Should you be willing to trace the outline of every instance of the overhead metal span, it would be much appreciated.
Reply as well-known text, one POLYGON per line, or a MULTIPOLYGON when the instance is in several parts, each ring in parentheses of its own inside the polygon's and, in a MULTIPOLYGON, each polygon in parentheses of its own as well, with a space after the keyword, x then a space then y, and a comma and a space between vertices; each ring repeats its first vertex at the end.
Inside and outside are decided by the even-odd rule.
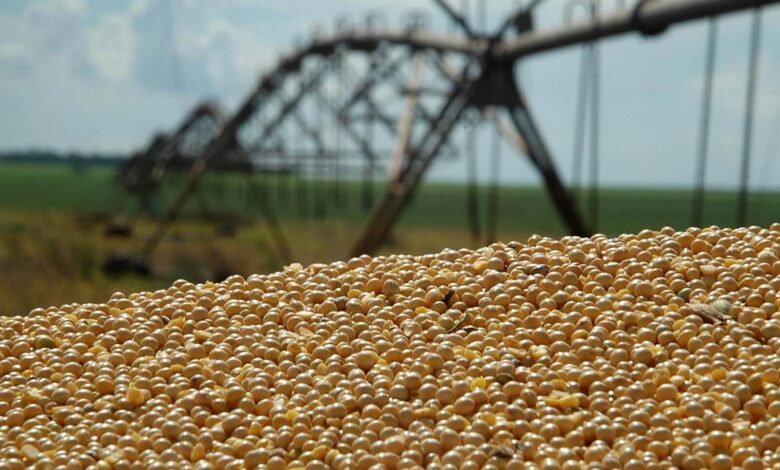
POLYGON ((146 148, 129 159, 120 171, 120 177, 129 188, 142 181, 149 181, 153 176, 153 170, 160 171, 180 150, 181 142, 191 130, 206 121, 213 123, 213 128, 217 130, 226 119, 216 102, 204 101, 196 105, 185 118, 177 129, 171 134, 159 134, 155 136, 146 148))
MULTIPOLYGON (((492 47, 492 58, 510 61, 525 56, 585 42, 633 32, 649 35, 660 33, 669 27, 679 23, 780 3, 780 0, 658 0, 654 1, 640 0, 635 8, 598 18, 594 21, 583 21, 547 30, 529 32, 515 38, 498 41, 492 47)), ((463 54, 467 56, 480 57, 487 51, 489 43, 488 38, 472 38, 417 30, 407 31, 389 30, 379 31, 353 30, 313 39, 309 44, 281 60, 277 69, 296 68, 305 57, 312 54, 328 55, 340 48, 371 51, 376 49, 382 44, 404 45, 414 48, 463 54)))
POLYGON ((281 58, 273 69, 262 78, 260 88, 264 84, 271 85, 270 80, 278 78, 288 72, 298 70, 305 59, 312 56, 326 56, 331 55, 342 49, 357 51, 373 52, 384 45, 405 46, 411 49, 418 49, 459 54, 470 57, 482 57, 487 50, 488 41, 484 39, 473 40, 453 35, 446 35, 417 30, 406 31, 400 30, 386 30, 382 31, 368 30, 341 31, 330 36, 316 37, 306 45, 281 58))
MULTIPOLYGON (((281 57, 260 78, 236 110, 212 129, 207 142, 197 141, 197 152, 187 152, 192 161, 185 185, 161 221, 153 240, 159 241, 192 194, 205 171, 214 169, 229 156, 241 156, 240 163, 257 164, 259 170, 273 159, 292 158, 287 167, 338 182, 340 155, 348 155, 344 145, 357 148, 358 155, 364 155, 365 174, 371 176, 374 165, 390 158, 373 147, 380 142, 373 134, 374 124, 380 124, 399 142, 393 179, 397 181, 378 204, 351 251, 356 255, 375 252, 412 199, 427 170, 452 140, 452 134, 470 109, 484 112, 510 142, 527 156, 540 175, 552 202, 570 233, 587 237, 592 231, 559 173, 512 67, 524 57, 560 48, 635 32, 648 36, 660 34, 675 24, 780 3, 780 0, 638 0, 633 8, 556 28, 537 30, 523 27, 523 18, 531 19, 528 5, 519 10, 491 35, 479 35, 443 1, 437 1, 463 30, 457 33, 435 33, 417 28, 397 29, 341 29, 329 35, 315 37, 281 57), (438 95, 426 92, 432 83, 414 80, 413 57, 429 56, 424 62, 439 79, 443 72, 448 88, 438 95), (269 155, 266 149, 280 144, 284 130, 293 130, 290 146, 279 155, 269 155), (405 114, 393 103, 417 101, 405 114), (410 94, 410 89, 426 96, 424 100, 410 94), (312 159, 299 157, 310 151, 312 159), (405 82, 400 76, 405 73, 410 75, 405 82), (383 105, 375 104, 378 95, 383 105)), ((275 228, 272 204, 260 197, 261 209, 275 228)), ((313 201, 321 205, 323 198, 314 196, 313 201)), ((179 139, 177 145, 189 144, 189 140, 179 139)))
POLYGON ((442 52, 450 52, 474 56, 484 53, 487 47, 487 41, 483 39, 477 40, 468 39, 461 36, 433 33, 429 31, 415 30, 408 31, 398 30, 357 30, 337 33, 325 38, 315 38, 304 52, 319 54, 332 52, 341 47, 358 50, 374 50, 381 44, 389 44, 401 46, 407 46, 417 49, 424 49, 442 52))
MULTIPOLYGON (((459 37, 434 34, 417 30, 379 31, 339 31, 331 36, 314 38, 307 44, 280 58, 272 68, 261 76, 260 80, 235 113, 225 119, 220 119, 213 133, 191 159, 178 166, 189 169, 184 186, 162 217, 157 229, 144 250, 146 257, 150 256, 172 222, 178 218, 184 206, 198 185, 205 171, 218 169, 217 164, 226 167, 246 164, 254 171, 256 167, 243 140, 242 131, 256 125, 253 119, 263 110, 267 110, 269 101, 281 101, 281 106, 270 120, 263 122, 258 135, 250 138, 263 143, 274 135, 283 123, 291 117, 300 119, 295 112, 301 100, 310 95, 331 105, 317 90, 322 79, 333 73, 341 53, 350 52, 373 54, 388 46, 415 51, 429 51, 463 56, 473 60, 485 54, 487 43, 483 40, 467 40, 459 37), (305 62, 311 59, 321 59, 324 63, 312 74, 305 72, 305 62), (301 85, 291 95, 284 89, 289 80, 299 81, 301 85), (240 162, 225 162, 225 155, 240 155, 240 162)), ((355 140, 368 160, 378 160, 371 145, 365 142, 338 109, 334 108, 333 113, 340 126, 355 140)), ((286 246, 267 201, 259 200, 263 214, 276 231, 280 246, 286 246)), ((190 130, 189 122, 212 114, 211 106, 206 105, 193 111, 191 118, 177 131, 177 135, 190 130)), ((370 81, 364 86, 371 87, 382 81, 387 81, 387 77, 367 77, 370 81)), ((333 154, 320 143, 317 147, 321 155, 333 154)), ((360 96, 366 95, 366 91, 359 88, 360 96)), ((314 135, 312 140, 318 141, 320 136, 314 135)), ((279 249, 289 254, 289 248, 279 249)), ((173 142, 178 145, 182 139, 177 139, 173 142)))
MULTIPOLYGON (((679 23, 780 3, 780 0, 640 0, 635 7, 621 12, 600 17, 593 21, 583 21, 547 30, 529 32, 514 38, 497 41, 492 45, 492 57, 499 60, 510 61, 525 56, 585 42, 633 32, 649 35, 660 33, 669 27, 679 23)), ((280 59, 275 71, 296 69, 308 55, 330 55, 340 48, 369 51, 377 50, 382 44, 406 46, 411 48, 453 53, 474 57, 481 57, 488 51, 489 39, 485 37, 470 38, 451 34, 443 34, 420 30, 352 30, 339 32, 329 36, 315 38, 309 44, 280 59)))
POLYGON ((239 129, 264 101, 282 87, 286 78, 300 70, 304 61, 311 57, 332 55, 341 50, 374 52, 384 45, 407 47, 412 50, 423 50, 458 54, 475 59, 484 56, 488 46, 488 41, 484 39, 468 39, 453 35, 446 35, 417 30, 356 30, 338 32, 330 36, 314 38, 311 42, 281 58, 273 68, 261 76, 258 84, 236 112, 225 124, 222 130, 204 151, 200 158, 206 164, 234 140, 239 129))
POLYGON ((495 45, 493 51, 493 59, 511 62, 522 57, 555 49, 632 32, 637 32, 647 35, 657 34, 676 24, 698 19, 780 3, 780 0, 668 0, 646 1, 639 0, 636 7, 623 12, 601 17, 592 21, 586 20, 558 28, 524 34, 513 39, 509 39, 495 45))

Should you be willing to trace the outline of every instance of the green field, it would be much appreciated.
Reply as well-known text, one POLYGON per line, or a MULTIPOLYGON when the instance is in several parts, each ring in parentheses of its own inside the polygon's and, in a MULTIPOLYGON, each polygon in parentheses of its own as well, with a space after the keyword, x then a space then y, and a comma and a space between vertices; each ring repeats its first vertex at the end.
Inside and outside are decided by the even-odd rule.
MULTIPOLYGON (((13 163, 0 165, 0 211, 63 211, 85 213, 135 214, 138 206, 133 198, 117 189, 112 170, 107 168, 75 170, 66 164, 30 165, 13 163)), ((331 219, 358 225, 369 215, 361 206, 361 182, 343 181, 337 184, 321 181, 305 181, 301 183, 279 176, 259 177, 261 194, 269 200, 281 221, 331 219)), ((608 235, 638 231, 644 228, 658 228, 666 225, 678 228, 691 226, 691 191, 675 189, 643 189, 605 188, 599 193, 600 214, 596 229, 608 235)), ((502 232, 535 233, 561 235, 564 229, 547 196, 540 188, 502 186, 499 190, 498 228, 502 232)), ((403 215, 399 227, 452 228, 467 228, 467 193, 463 185, 427 184, 422 186, 411 205, 403 215)), ((232 176, 206 178, 187 209, 187 215, 196 216, 201 212, 228 212, 249 219, 258 217, 257 206, 250 201, 245 178, 232 176)), ((704 225, 733 226, 736 222, 736 192, 712 191, 705 195, 704 225)), ((748 224, 765 226, 780 219, 780 193, 753 193, 750 200, 748 224)), ((171 177, 162 191, 159 206, 163 207, 176 193, 182 182, 171 177)), ((481 215, 484 220, 489 188, 479 187, 481 215)), ((376 201, 385 189, 382 183, 375 183, 372 188, 376 201)))
MULTIPOLYGON (((228 274, 270 273, 283 265, 268 230, 259 215, 257 197, 264 197, 270 202, 293 251, 293 259, 302 263, 323 262, 347 258, 350 248, 371 213, 361 208, 361 182, 292 181, 276 176, 260 177, 260 194, 250 194, 245 178, 212 176, 205 180, 185 211, 185 217, 177 223, 149 261, 154 276, 108 275, 102 269, 104 262, 117 252, 138 253, 156 225, 154 220, 139 213, 137 201, 119 189, 111 168, 99 167, 76 169, 66 164, 0 164, 0 314, 23 314, 35 307, 74 302, 102 302, 114 291, 128 292, 163 288, 179 277, 195 281, 220 280, 228 274), (107 236, 106 229, 116 218, 129 222, 133 234, 128 237, 107 236), (218 214, 220 223, 203 217, 218 214)), ((449 248, 474 247, 486 244, 484 236, 472 238, 467 217, 467 191, 463 185, 425 184, 421 188, 381 252, 426 253, 449 248)), ((599 231, 610 235, 666 226, 682 228, 690 225, 691 192, 676 190, 610 189, 601 190, 599 231)), ((500 187, 497 236, 500 241, 523 240, 532 232, 558 237, 565 232, 545 193, 540 188, 500 187)), ((706 195, 705 225, 735 226, 736 194, 712 191, 706 195)), ((751 196, 749 224, 767 226, 780 219, 780 194, 762 193, 751 196)), ((165 183, 158 206, 163 208, 176 194, 183 181, 173 178, 165 183)), ((489 188, 481 187, 479 191, 483 230, 489 188)), ((372 188, 375 204, 385 187, 378 182, 372 188)))

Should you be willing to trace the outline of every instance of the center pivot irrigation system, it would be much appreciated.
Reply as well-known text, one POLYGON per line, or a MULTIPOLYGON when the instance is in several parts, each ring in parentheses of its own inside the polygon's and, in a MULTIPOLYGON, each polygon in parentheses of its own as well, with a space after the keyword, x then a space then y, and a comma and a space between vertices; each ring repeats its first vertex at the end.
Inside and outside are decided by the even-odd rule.
MULTIPOLYGON (((360 28, 340 20, 333 35, 318 34, 277 61, 232 115, 224 116, 214 104, 202 104, 192 111, 173 134, 157 136, 147 150, 131 159, 121 173, 123 185, 139 196, 147 208, 167 171, 185 172, 185 183, 161 217, 142 254, 148 259, 191 197, 206 171, 241 172, 253 180, 254 173, 293 175, 299 180, 328 178, 337 181, 349 175, 363 175, 362 207, 372 211, 351 250, 352 255, 374 252, 383 243, 434 161, 465 151, 475 168, 473 142, 458 149, 451 139, 456 125, 484 121, 494 125, 496 139, 503 138, 539 171, 546 190, 568 231, 586 237, 592 230, 581 214, 572 192, 564 185, 515 74, 516 65, 527 56, 578 44, 592 46, 600 39, 634 32, 647 36, 660 34, 674 24, 743 10, 755 9, 751 67, 754 84, 761 7, 779 0, 641 0, 631 7, 606 15, 591 14, 591 18, 552 29, 538 31, 533 28, 532 11, 542 0, 534 0, 512 13, 493 34, 478 33, 469 19, 442 0, 434 0, 457 30, 446 35, 425 30, 425 16, 411 16, 403 29, 389 29, 379 16, 371 16, 360 28), (384 173, 390 180, 378 203, 374 203, 373 181, 384 173)), ((280 256, 289 261, 292 252, 280 229, 266 191, 258 190, 257 204, 272 233, 280 256)), ((329 194, 312 195, 316 210, 326 199, 341 199, 337 183, 329 194)), ((469 204, 472 233, 479 234, 476 202, 469 204)), ((585 122, 578 118, 577 141, 581 141, 585 122)), ((598 0, 582 1, 594 13, 598 0)), ((595 225, 597 206, 591 205, 590 220, 595 225)), ((708 114, 702 118, 705 143, 708 114)), ((749 141, 750 117, 744 131, 749 141)), ((748 102, 752 102, 753 89, 748 88, 748 102)), ((743 161, 749 162, 749 143, 743 161)), ((296 191, 305 192, 304 183, 296 191)))

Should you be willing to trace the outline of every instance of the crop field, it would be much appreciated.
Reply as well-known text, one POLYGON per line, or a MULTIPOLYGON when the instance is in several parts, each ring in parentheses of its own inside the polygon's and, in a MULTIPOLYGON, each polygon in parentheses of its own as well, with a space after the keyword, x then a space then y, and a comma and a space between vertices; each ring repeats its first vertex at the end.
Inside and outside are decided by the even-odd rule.
MULTIPOLYGON (((135 213, 138 205, 130 196, 121 192, 110 168, 75 169, 65 164, 30 165, 18 164, 0 164, 0 211, 64 211, 82 213, 135 213)), ((257 177, 259 190, 256 197, 266 197, 271 201, 280 220, 332 219, 354 223, 365 220, 367 212, 360 207, 362 183, 357 181, 306 181, 299 183, 283 176, 257 177)), ((646 189, 606 188, 601 190, 598 231, 610 235, 667 225, 676 228, 690 226, 691 191, 678 189, 646 189)), ((499 187, 499 230, 560 235, 564 230, 546 194, 538 187, 499 187)), ((466 191, 464 185, 433 183, 422 186, 414 201, 402 218, 401 227, 466 228, 466 191)), ((198 215, 199 211, 223 210, 247 218, 258 218, 258 211, 247 188, 246 178, 235 176, 207 177, 188 208, 189 215, 198 215)), ((730 191, 708 191, 705 196, 704 225, 731 226, 735 224, 737 195, 730 191)), ((780 218, 780 192, 751 194, 749 224, 766 226, 780 218)), ((161 195, 161 207, 175 195, 182 182, 170 177, 161 195)), ((490 188, 481 185, 479 192, 483 218, 490 188)), ((375 201, 382 195, 384 183, 375 182, 372 187, 375 201)))
MULTIPOLYGON (((274 271, 282 266, 256 202, 260 196, 269 200, 293 249, 295 261, 306 263, 343 259, 369 214, 361 205, 363 186, 359 181, 328 182, 287 180, 284 176, 258 177, 255 191, 250 191, 243 176, 208 177, 151 261, 154 278, 131 275, 107 276, 101 268, 107 257, 116 252, 137 252, 154 228, 153 220, 139 214, 137 201, 120 190, 112 169, 104 167, 75 169, 67 164, 32 164, 0 163, 0 314, 22 314, 34 307, 73 302, 102 301, 115 291, 138 291, 166 286, 179 277, 191 280, 219 280, 228 274, 274 271), (119 219, 133 228, 131 237, 110 237, 105 234, 108 221, 119 219)), ((445 247, 475 247, 484 245, 485 216, 490 187, 479 187, 482 239, 472 239, 468 225, 466 189, 463 185, 424 184, 401 220, 384 252, 429 253, 445 247)), ((682 190, 613 189, 601 190, 599 231, 610 236, 626 232, 636 233, 645 228, 673 227, 679 230, 690 225, 691 192, 682 190)), ((565 232, 544 191, 531 187, 500 187, 497 231, 499 240, 524 239, 532 233, 561 237, 565 232)), ((706 225, 734 226, 737 194, 720 191, 706 194, 704 221, 706 225)), ((766 227, 780 219, 780 193, 756 193, 751 196, 749 223, 766 227)), ((160 208, 173 198, 183 181, 171 178, 167 180, 158 202, 160 208)), ((378 182, 371 186, 375 203, 385 188, 378 182)))

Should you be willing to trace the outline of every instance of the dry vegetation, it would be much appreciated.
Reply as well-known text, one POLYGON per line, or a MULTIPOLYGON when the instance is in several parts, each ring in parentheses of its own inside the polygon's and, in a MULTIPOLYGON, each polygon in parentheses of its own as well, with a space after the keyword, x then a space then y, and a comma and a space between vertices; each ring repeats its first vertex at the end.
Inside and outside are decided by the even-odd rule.
MULTIPOLYGON (((109 276, 101 269, 107 258, 115 253, 131 253, 139 251, 154 227, 150 220, 139 220, 132 223, 133 235, 130 239, 105 236, 106 223, 89 216, 70 213, 38 213, 0 212, 0 315, 24 315, 34 307, 76 302, 99 302, 117 291, 137 291, 164 288, 180 277, 200 283, 207 280, 220 281, 231 274, 249 275, 253 273, 270 272, 280 269, 284 263, 278 257, 266 226, 261 223, 243 224, 232 234, 220 233, 214 224, 191 220, 176 224, 172 233, 155 253, 152 263, 153 277, 143 277, 131 275, 109 276)), ((317 222, 285 221, 283 229, 294 249, 295 259, 305 263, 328 262, 345 257, 349 244, 333 242, 353 239, 361 227, 338 220, 326 220, 317 222)), ((436 229, 410 226, 398 234, 384 250, 419 254, 438 250, 446 239, 457 247, 474 245, 465 229, 436 229)), ((516 231, 500 234, 507 240, 525 235, 516 231)))

